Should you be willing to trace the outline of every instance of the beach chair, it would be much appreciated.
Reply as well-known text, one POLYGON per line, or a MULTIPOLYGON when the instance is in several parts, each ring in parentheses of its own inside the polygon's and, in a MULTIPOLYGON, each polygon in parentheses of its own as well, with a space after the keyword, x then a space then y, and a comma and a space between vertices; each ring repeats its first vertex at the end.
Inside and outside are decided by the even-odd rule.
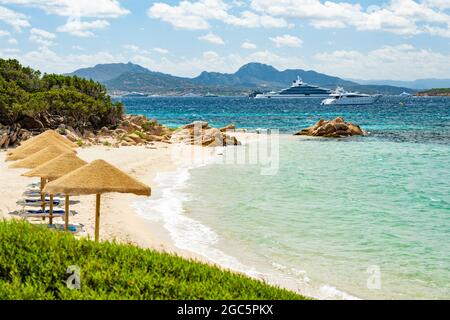
MULTIPOLYGON (((76 224, 78 225, 70 224, 68 226, 68 231, 73 234, 76 234, 84 231, 83 226, 82 224, 76 224)), ((65 231, 65 225, 63 224, 52 224, 48 225, 48 228, 51 229, 58 231, 65 231)))
MULTIPOLYGON (((41 207, 42 205, 42 200, 38 198, 34 199, 28 199, 20 200, 16 202, 17 205, 26 206, 37 207, 41 207)), ((54 199, 53 202, 53 206, 60 206, 64 203, 63 202, 62 200, 54 199)), ((47 207, 50 203, 50 201, 49 199, 45 199, 45 204, 47 207)))

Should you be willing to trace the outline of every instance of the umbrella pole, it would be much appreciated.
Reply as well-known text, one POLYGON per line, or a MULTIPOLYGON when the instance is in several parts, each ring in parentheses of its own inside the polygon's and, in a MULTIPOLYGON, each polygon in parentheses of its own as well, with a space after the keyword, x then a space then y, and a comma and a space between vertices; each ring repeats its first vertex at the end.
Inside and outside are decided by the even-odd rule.
POLYGON ((49 213, 49 224, 51 225, 53 222, 53 194, 50 194, 50 198, 49 213))
MULTIPOLYGON (((41 178, 40 189, 41 195, 41 199, 42 203, 41 205, 42 211, 44 216, 45 214, 45 206, 46 208, 45 199, 45 193, 44 195, 43 188, 44 190, 46 180, 43 178, 41 178)), ((45 217, 43 217, 42 220, 45 221, 45 217)))
POLYGON ((69 195, 66 195, 65 198, 65 229, 66 233, 68 231, 69 219, 69 195))
POLYGON ((98 242, 99 240, 99 234, 100 216, 100 194, 97 194, 96 197, 96 210, 95 227, 95 241, 98 242))

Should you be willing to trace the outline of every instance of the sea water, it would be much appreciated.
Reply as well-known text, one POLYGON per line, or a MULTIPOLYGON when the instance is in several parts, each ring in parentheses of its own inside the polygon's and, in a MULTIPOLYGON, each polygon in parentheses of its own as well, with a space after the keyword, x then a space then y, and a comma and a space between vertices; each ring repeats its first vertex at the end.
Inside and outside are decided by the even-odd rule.
POLYGON ((218 149, 215 160, 171 173, 161 174, 157 179, 159 191, 153 199, 138 203, 140 213, 149 219, 161 219, 177 246, 205 256, 219 264, 318 298, 450 299, 450 98, 400 98, 390 97, 369 106, 320 106, 320 100, 254 100, 241 98, 131 98, 123 100, 128 113, 143 114, 174 127, 196 120, 206 120, 216 127, 232 123, 244 129, 268 128, 280 130, 273 156, 279 157, 277 169, 269 174, 262 174, 262 165, 221 160, 231 153, 241 152, 257 142, 248 141, 243 147, 218 149), (329 119, 340 115, 370 132, 369 136, 340 139, 306 138, 291 135, 322 118, 329 119))

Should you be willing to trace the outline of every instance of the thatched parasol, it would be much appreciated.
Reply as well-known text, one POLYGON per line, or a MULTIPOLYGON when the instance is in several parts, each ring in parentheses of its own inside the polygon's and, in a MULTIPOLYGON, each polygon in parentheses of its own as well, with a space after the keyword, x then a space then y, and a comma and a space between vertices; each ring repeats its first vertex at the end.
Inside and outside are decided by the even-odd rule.
POLYGON ((46 140, 48 138, 55 138, 61 142, 67 145, 68 147, 75 148, 77 147, 77 145, 53 130, 48 130, 36 136, 34 136, 27 140, 22 142, 20 146, 12 151, 8 152, 8 154, 12 154, 13 153, 17 150, 19 150, 24 147, 32 143, 36 143, 42 139, 46 140))
MULTIPOLYGON (((65 153, 77 153, 72 148, 67 147, 63 144, 54 140, 49 140, 48 146, 42 145, 43 141, 36 143, 42 149, 21 160, 16 162, 9 166, 11 168, 23 168, 32 169, 37 167, 65 153)), ((42 206, 42 210, 45 210, 45 194, 43 193, 43 189, 47 179, 41 178, 40 188, 41 192, 42 206)), ((51 195, 50 204, 50 209, 52 212, 53 203, 51 195)), ((29 146, 34 147, 34 144, 29 146)), ((29 150, 26 149, 22 151, 29 150)))
MULTIPOLYGON (((73 153, 65 153, 37 167, 32 170, 21 175, 31 177, 39 177, 42 179, 50 181, 55 180, 83 166, 88 163, 81 159, 73 153)), ((69 213, 69 195, 65 195, 65 230, 68 231, 69 213)), ((50 225, 52 222, 52 216, 53 212, 51 207, 50 212, 50 225)), ((50 196, 50 202, 52 205, 53 199, 53 193, 50 196)))
POLYGON ((67 153, 76 153, 75 151, 62 145, 54 144, 56 145, 50 145, 41 149, 41 150, 25 158, 10 165, 9 168, 25 168, 32 169, 37 167, 49 161, 54 159, 62 154, 67 153))
POLYGON ((118 193, 132 193, 137 195, 150 196, 151 192, 150 187, 140 182, 117 168, 102 160, 97 160, 80 168, 54 181, 47 184, 43 191, 53 194, 60 193, 71 195, 85 195, 96 194, 96 211, 95 234, 95 240, 98 241, 99 237, 100 209, 100 202, 101 194, 117 192, 118 193))
POLYGON ((40 139, 34 142, 30 143, 22 147, 18 147, 21 149, 15 149, 11 154, 6 156, 6 161, 10 161, 21 160, 26 158, 40 151, 49 146, 57 146, 61 148, 64 148, 68 151, 74 152, 73 149, 54 137, 48 136, 48 137, 40 139))

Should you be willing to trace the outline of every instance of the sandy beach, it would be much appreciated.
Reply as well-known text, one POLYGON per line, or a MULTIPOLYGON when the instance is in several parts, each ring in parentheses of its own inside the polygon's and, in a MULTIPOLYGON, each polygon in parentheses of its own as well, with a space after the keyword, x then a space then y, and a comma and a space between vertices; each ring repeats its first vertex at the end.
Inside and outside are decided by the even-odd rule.
MULTIPOLYGON (((141 218, 132 206, 135 202, 146 198, 125 194, 105 194, 102 198, 102 211, 100 227, 100 240, 112 240, 123 243, 130 243, 144 248, 148 248, 175 253, 184 257, 202 260, 205 259, 192 253, 176 248, 173 244, 168 233, 161 224, 141 218)), ((164 143, 156 143, 152 146, 135 146, 116 148, 97 146, 77 149, 78 156, 88 162, 98 159, 105 160, 151 187, 153 193, 159 186, 153 182, 157 174, 176 170, 179 166, 188 166, 190 162, 189 157, 177 157, 175 161, 172 154, 175 148, 184 148, 179 145, 172 145, 164 143)), ((15 203, 19 200, 24 199, 23 192, 28 189, 30 184, 39 180, 20 176, 28 169, 11 169, 7 167, 13 162, 4 162, 6 152, 0 152, 0 218, 4 219, 18 218, 10 212, 23 209, 23 207, 15 203)), ((94 237, 94 228, 95 196, 80 196, 70 198, 78 203, 71 205, 70 209, 78 213, 70 218, 70 223, 81 224, 85 227, 83 236, 94 237)), ((63 222, 58 217, 55 222, 63 222)), ((212 149, 206 152, 211 153, 212 149)), ((35 222, 40 222, 36 218, 35 222)))

